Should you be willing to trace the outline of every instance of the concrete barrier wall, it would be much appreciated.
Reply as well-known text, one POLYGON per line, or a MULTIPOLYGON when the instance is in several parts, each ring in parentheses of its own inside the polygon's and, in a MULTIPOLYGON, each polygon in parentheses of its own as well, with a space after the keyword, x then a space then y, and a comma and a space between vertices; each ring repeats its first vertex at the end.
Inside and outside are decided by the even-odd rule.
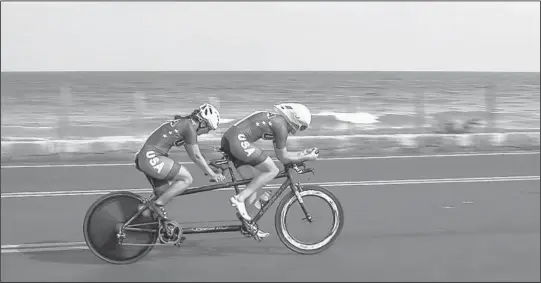
MULTIPOLYGON (((291 137, 288 142, 290 150, 298 150, 313 147, 321 148, 321 156, 329 157, 336 156, 364 156, 398 154, 426 154, 444 152, 490 151, 513 150, 539 150, 540 142, 540 132, 510 132, 506 133, 445 134, 407 134, 385 135, 353 135, 329 137, 291 137)), ((24 160, 29 161, 43 159, 55 159, 67 161, 74 160, 132 160, 134 155, 144 140, 127 140, 120 137, 101 140, 59 140, 15 142, 2 142, 2 162, 19 161, 24 160)), ((219 140, 203 140, 199 143, 203 153, 213 155, 212 146, 219 146, 219 140)), ((263 141, 256 143, 273 156, 272 143, 263 141)), ((181 158, 186 156, 183 148, 172 150, 172 156, 181 158)))

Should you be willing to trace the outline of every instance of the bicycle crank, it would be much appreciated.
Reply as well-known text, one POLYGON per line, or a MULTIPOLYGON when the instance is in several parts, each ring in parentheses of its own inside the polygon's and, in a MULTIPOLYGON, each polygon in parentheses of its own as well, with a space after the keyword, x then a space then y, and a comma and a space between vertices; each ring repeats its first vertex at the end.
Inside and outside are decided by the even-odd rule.
POLYGON ((158 238, 160 242, 160 243, 164 244, 173 245, 177 245, 177 246, 182 242, 183 238, 182 232, 182 228, 178 222, 170 220, 165 220, 160 226, 158 233, 158 238))
POLYGON ((259 242, 260 242, 264 239, 258 236, 259 229, 257 224, 255 223, 249 223, 245 221, 243 227, 246 227, 247 234, 251 236, 256 240, 259 242))
POLYGON ((248 237, 252 237, 258 241, 260 242, 264 239, 260 237, 259 238, 258 233, 259 229, 257 224, 255 223, 250 223, 242 218, 239 213, 235 213, 237 217, 243 224, 240 231, 243 236, 248 237))

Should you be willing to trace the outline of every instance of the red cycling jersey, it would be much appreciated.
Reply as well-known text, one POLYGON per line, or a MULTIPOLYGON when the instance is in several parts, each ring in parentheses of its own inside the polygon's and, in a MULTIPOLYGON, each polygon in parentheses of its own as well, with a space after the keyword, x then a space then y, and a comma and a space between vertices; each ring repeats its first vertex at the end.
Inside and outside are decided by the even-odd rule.
POLYGON ((168 155, 173 146, 180 146, 184 144, 197 144, 197 132, 191 124, 191 120, 187 118, 180 118, 164 123, 152 132, 136 155, 135 163, 137 169, 144 173, 149 179, 154 188, 165 184, 174 179, 181 169, 181 164, 168 157, 168 155))
POLYGON ((272 140, 277 149, 285 149, 286 143, 289 133, 286 120, 281 116, 271 112, 259 111, 251 114, 232 125, 224 134, 221 141, 222 149, 231 155, 237 167, 243 164, 247 164, 256 166, 266 160, 268 156, 265 152, 252 143, 261 139, 268 140, 272 140))
POLYGON ((153 149, 159 153, 167 156, 173 146, 181 146, 185 144, 197 144, 197 134, 194 128, 190 125, 191 120, 183 118, 164 123, 152 132, 145 142, 142 148, 153 149))
POLYGON ((236 122, 231 128, 227 130, 239 134, 244 134, 247 142, 254 142, 260 139, 273 141, 278 149, 282 149, 286 147, 286 142, 289 134, 287 126, 287 121, 283 117, 272 112, 262 111, 257 111, 236 122))

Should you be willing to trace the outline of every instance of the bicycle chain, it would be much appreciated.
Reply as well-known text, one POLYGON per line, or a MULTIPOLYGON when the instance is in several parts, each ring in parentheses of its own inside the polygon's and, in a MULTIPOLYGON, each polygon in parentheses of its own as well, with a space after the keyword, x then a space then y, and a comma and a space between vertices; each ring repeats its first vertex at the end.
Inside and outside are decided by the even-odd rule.
MULTIPOLYGON (((117 237, 119 245, 130 246, 174 246, 179 247, 180 245, 186 238, 182 233, 182 228, 180 224, 175 221, 169 220, 162 222, 161 221, 158 230, 158 239, 161 243, 147 244, 143 244, 124 242, 126 235, 124 231, 117 233, 117 237), (172 227, 168 226, 171 225, 172 227)), ((243 224, 240 231, 243 236, 248 237, 252 237, 256 240, 260 242, 264 239, 260 237, 256 234, 259 230, 257 223, 250 223, 242 218, 237 212, 237 217, 241 220, 243 224)))
POLYGON ((239 213, 235 214, 243 224, 241 227, 241 234, 245 236, 246 237, 252 237, 256 240, 260 242, 264 239, 260 237, 256 234, 259 230, 257 223, 250 223, 241 217, 239 213))
POLYGON ((146 244, 128 243, 121 242, 120 245, 125 246, 173 246, 180 247, 180 244, 185 240, 185 236, 182 236, 181 239, 182 240, 178 243, 170 244, 172 243, 162 243, 146 244))
POLYGON ((169 246, 173 245, 178 247, 184 241, 186 237, 182 235, 182 228, 180 224, 175 221, 167 220, 160 223, 158 230, 158 239, 161 243, 147 244, 127 243, 123 241, 126 237, 126 232, 122 231, 117 234, 117 240, 120 245, 133 246, 157 246, 164 245, 169 246))

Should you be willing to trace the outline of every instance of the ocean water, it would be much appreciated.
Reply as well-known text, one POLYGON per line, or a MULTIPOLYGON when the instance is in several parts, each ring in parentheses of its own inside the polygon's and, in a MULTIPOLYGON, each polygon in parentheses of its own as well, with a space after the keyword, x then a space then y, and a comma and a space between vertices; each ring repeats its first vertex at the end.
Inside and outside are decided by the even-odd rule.
POLYGON ((187 115, 200 104, 209 101, 219 107, 223 120, 222 128, 208 137, 216 138, 234 121, 256 110, 272 110, 272 105, 284 101, 305 103, 314 115, 312 128, 300 135, 327 136, 369 133, 417 132, 431 130, 440 122, 450 118, 495 120, 495 128, 502 130, 531 129, 540 130, 540 73, 471 73, 449 72, 15 72, 1 72, 2 119, 2 140, 95 139, 144 137, 165 120, 178 113, 187 115))

